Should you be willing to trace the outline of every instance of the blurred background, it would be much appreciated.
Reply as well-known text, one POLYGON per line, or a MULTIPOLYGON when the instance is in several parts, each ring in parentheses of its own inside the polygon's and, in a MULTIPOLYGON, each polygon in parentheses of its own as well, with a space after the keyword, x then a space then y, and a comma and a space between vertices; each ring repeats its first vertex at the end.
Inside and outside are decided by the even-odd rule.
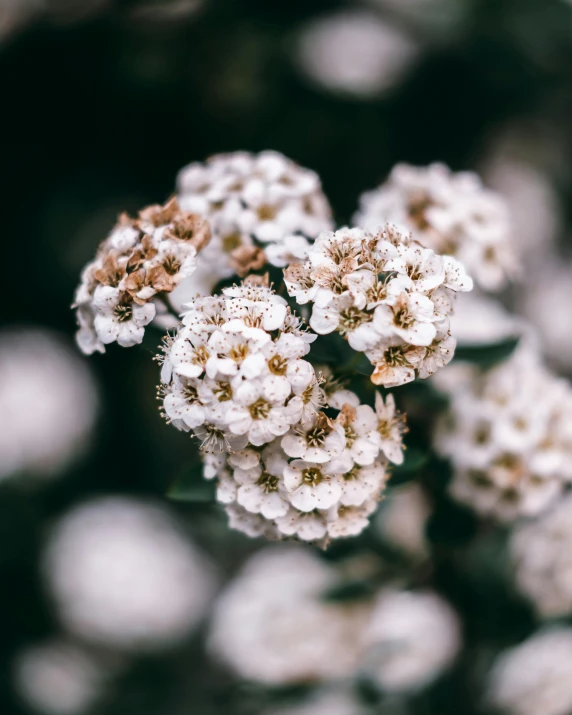
MULTIPOLYGON (((455 170, 474 169, 510 203, 526 279, 506 293, 505 303, 537 325, 550 365, 563 375, 572 375, 572 258, 569 238, 572 227, 572 3, 564 0, 305 0, 0 0, 0 84, 2 88, 3 278, 6 289, 0 347, 0 713, 181 715, 273 712, 306 692, 275 690, 238 678, 204 649, 211 600, 260 544, 229 530, 214 506, 172 504, 163 497, 170 483, 190 459, 188 437, 164 425, 154 396, 158 375, 152 344, 136 350, 112 349, 87 361, 73 346, 74 316, 70 307, 80 271, 123 209, 132 212, 171 195, 177 171, 185 164, 222 151, 275 149, 319 173, 340 225, 350 220, 360 193, 380 183, 399 160, 422 165, 439 159, 455 170)), ((479 676, 488 650, 514 642, 531 631, 531 612, 519 600, 506 604, 497 582, 481 584, 486 608, 469 595, 475 585, 448 560, 431 582, 462 614, 469 648, 446 678, 413 697, 379 697, 364 686, 363 701, 374 712, 429 715, 480 712, 479 676)), ((406 540, 423 583, 425 505, 414 495, 386 525, 379 541, 406 540)), ((343 697, 334 700, 308 709, 303 712, 334 714, 343 697)), ((462 540, 472 525, 461 519, 457 535, 462 540)))

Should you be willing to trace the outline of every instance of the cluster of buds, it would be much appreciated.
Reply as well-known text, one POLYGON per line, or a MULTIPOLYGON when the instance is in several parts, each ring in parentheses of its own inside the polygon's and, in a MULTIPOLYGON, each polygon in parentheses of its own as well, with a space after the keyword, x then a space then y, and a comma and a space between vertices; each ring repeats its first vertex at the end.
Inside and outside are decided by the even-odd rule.
POLYGON ((293 258, 304 258, 309 244, 308 239, 313 239, 322 231, 332 229, 331 208, 321 188, 320 179, 315 172, 299 166, 278 152, 264 151, 257 155, 244 152, 216 155, 204 163, 195 162, 180 170, 177 183, 179 202, 183 208, 204 216, 211 224, 213 235, 212 243, 203 255, 203 267, 195 283, 198 290, 208 293, 218 280, 237 274, 241 277, 268 264, 284 268, 293 258))
POLYGON ((456 291, 472 290, 472 281, 457 260, 449 256, 440 256, 413 240, 410 234, 390 225, 374 234, 354 228, 322 233, 310 249, 307 261, 291 263, 284 272, 284 279, 289 293, 300 304, 313 303, 310 327, 321 336, 338 331, 355 351, 364 352, 375 368, 371 379, 374 384, 393 387, 408 383, 417 377, 426 378, 452 359, 456 344, 449 331, 449 317, 453 309, 453 296, 456 291))
POLYGON ((476 174, 469 172, 453 173, 441 163, 422 168, 401 164, 395 167, 386 183, 360 196, 360 208, 354 217, 355 225, 375 232, 388 221, 407 227, 421 244, 441 254, 448 254, 457 257, 484 290, 497 290, 504 287, 509 279, 519 270, 512 241, 512 231, 508 208, 499 195, 485 188, 476 174))
POLYGON ((572 477, 572 391, 568 382, 555 376, 543 366, 535 350, 524 343, 506 363, 484 373, 470 373, 453 387, 450 409, 437 432, 436 447, 450 459, 454 468, 454 475, 450 487, 452 495, 482 513, 507 522, 521 516, 535 516, 547 508, 560 494, 572 477))
POLYGON ((145 328, 165 306, 168 294, 196 270, 197 255, 209 242, 211 233, 208 223, 196 214, 181 210, 175 198, 166 204, 151 206, 141 211, 135 220, 123 214, 109 236, 101 244, 94 260, 85 267, 74 300, 79 327, 77 341, 83 353, 104 352, 106 344, 116 342, 125 348, 142 342, 145 328))
POLYGON ((356 395, 346 390, 335 392, 330 400, 321 385, 324 378, 305 358, 316 336, 304 329, 300 320, 289 309, 285 301, 259 279, 249 279, 239 286, 224 289, 219 297, 197 297, 187 306, 178 335, 168 340, 164 348, 161 392, 165 417, 180 429, 191 431, 200 440, 205 459, 205 477, 218 479, 218 500, 225 504, 233 525, 251 535, 294 536, 309 542, 359 533, 366 525, 386 485, 388 462, 400 463, 403 459, 402 447, 403 421, 390 395, 385 401, 377 394, 376 409, 360 403, 356 395), (329 417, 323 410, 327 404, 339 406, 337 417, 329 417))

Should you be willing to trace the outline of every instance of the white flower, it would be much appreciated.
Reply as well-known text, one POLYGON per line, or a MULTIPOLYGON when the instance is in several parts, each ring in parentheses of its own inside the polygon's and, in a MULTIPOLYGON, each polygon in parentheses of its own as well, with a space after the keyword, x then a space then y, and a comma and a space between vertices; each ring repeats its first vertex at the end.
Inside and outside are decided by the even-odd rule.
MULTIPOLYGON (((507 208, 499 196, 484 188, 476 174, 464 173, 453 174, 445 165, 435 164, 422 168, 401 164, 393 169, 387 182, 374 190, 363 194, 360 199, 360 209, 354 218, 355 224, 373 232, 387 221, 406 226, 421 244, 440 253, 453 255, 464 265, 480 286, 486 290, 499 290, 516 272, 518 267, 512 243, 512 232, 507 208)), ((445 285, 463 290, 471 283, 459 267, 445 258, 447 276, 445 285)))
POLYGON ((378 95, 398 84, 415 60, 418 50, 410 37, 395 27, 381 20, 377 14, 361 10, 346 10, 312 20, 303 27, 299 38, 296 58, 301 71, 322 88, 338 94, 367 99, 378 95))
POLYGON ((568 615, 572 610, 571 546, 572 542, 572 498, 568 494, 551 510, 538 519, 522 525, 511 535, 510 548, 515 570, 516 581, 521 591, 530 598, 540 615, 546 618, 568 615))
POLYGON ((186 430, 196 427, 205 422, 207 413, 199 395, 199 388, 201 383, 197 379, 191 378, 187 378, 174 375, 172 382, 167 389, 163 402, 163 406, 166 414, 169 419, 186 430))
POLYGON ((572 629, 559 627, 540 631, 520 644, 501 653, 497 658, 489 676, 488 699, 491 704, 513 715, 567 715, 572 708, 572 629))
POLYGON ((61 620, 70 631, 93 643, 122 649, 149 650, 164 648, 183 639, 202 617, 214 590, 213 574, 209 565, 186 538, 165 509, 131 499, 116 497, 101 497, 74 508, 59 521, 48 542, 43 561, 45 577, 61 620))
POLYGON ((270 441, 276 436, 285 434, 294 420, 284 404, 290 393, 289 384, 285 388, 283 383, 277 381, 275 377, 268 377, 262 381, 248 380, 239 385, 234 392, 233 400, 227 414, 227 420, 230 431, 237 435, 248 435, 248 441, 255 446, 260 446, 270 441))
POLYGON ((346 471, 348 466, 346 461, 341 460, 333 461, 326 464, 319 464, 295 459, 284 469, 284 482, 289 494, 290 501, 294 507, 304 512, 309 512, 316 508, 327 509, 339 501, 342 494, 341 480, 338 475, 346 471))
POLYGON ((94 327, 103 345, 115 342, 124 347, 130 347, 141 342, 144 334, 144 327, 154 319, 156 310, 154 304, 136 305, 130 295, 110 286, 101 286, 96 289, 94 296, 94 305, 97 312, 94 319, 94 327))
MULTIPOLYGON (((333 507, 328 513, 328 518, 327 529, 329 537, 335 538, 355 536, 362 532, 369 524, 369 516, 374 512, 377 507, 377 503, 375 499, 370 499, 357 506, 347 506, 333 507)), ((374 468, 370 467, 364 469, 368 475, 372 475, 374 468)), ((378 469, 378 476, 380 476, 378 469)))
POLYGON ((344 427, 337 421, 335 422, 326 417, 325 413, 317 413, 311 420, 293 429, 282 438, 281 444, 282 448, 289 457, 297 458, 312 462, 321 463, 327 462, 341 454, 345 445, 344 427))
POLYGON ((209 640, 210 650, 216 658, 230 666, 239 677, 268 685, 280 685, 316 682, 343 677, 355 670, 358 660, 359 639, 354 636, 363 623, 363 609, 351 609, 323 600, 323 594, 335 584, 336 576, 332 569, 305 547, 276 545, 254 553, 215 604, 209 640))
POLYGON ((262 514, 265 518, 271 520, 285 515, 289 508, 289 503, 282 479, 287 463, 286 457, 282 451, 270 446, 262 452, 262 463, 246 468, 235 467, 233 475, 238 485, 236 501, 249 512, 262 514))
POLYGON ((457 616, 448 604, 437 594, 427 591, 416 592, 388 589, 381 592, 374 606, 370 621, 364 633, 366 650, 366 673, 386 691, 397 693, 420 689, 431 683, 451 664, 460 648, 460 629, 457 616))
MULTIPOLYGON (((382 462, 376 461, 372 465, 364 466, 355 465, 352 469, 342 475, 343 483, 343 492, 339 502, 343 506, 361 506, 368 500, 373 499, 374 508, 364 516, 369 516, 375 509, 376 504, 375 500, 383 489, 389 476, 382 462)), ((361 532, 365 526, 364 524, 357 533, 361 532)))
POLYGON ((423 346, 430 345, 436 334, 436 328, 433 323, 434 317, 434 307, 431 300, 419 293, 409 293, 403 292, 395 300, 392 306, 384 305, 377 306, 373 315, 373 326, 376 332, 383 338, 391 338, 397 336, 410 345, 423 346))
POLYGON ((62 337, 43 328, 15 328, 0 330, 0 413, 2 417, 2 428, 0 432, 0 480, 17 475, 44 478, 54 477, 82 457, 91 442, 99 405, 96 382, 88 366, 79 357, 71 344, 67 344, 62 337))
POLYGON ((19 696, 36 711, 50 715, 79 715, 89 710, 100 697, 105 689, 109 666, 104 667, 102 662, 81 647, 63 639, 57 640, 53 639, 30 647, 18 654, 14 666, 14 680, 19 696))

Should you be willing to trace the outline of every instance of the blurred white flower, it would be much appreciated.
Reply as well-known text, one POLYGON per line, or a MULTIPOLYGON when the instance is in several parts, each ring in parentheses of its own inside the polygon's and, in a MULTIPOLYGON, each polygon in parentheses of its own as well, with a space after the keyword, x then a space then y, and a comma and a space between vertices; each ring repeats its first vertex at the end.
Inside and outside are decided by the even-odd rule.
POLYGON ((511 539, 511 553, 514 564, 517 585, 533 602, 540 614, 545 617, 559 616, 572 613, 572 496, 570 493, 550 511, 541 518, 525 524, 513 533, 511 539))
POLYGON ((56 334, 43 329, 22 328, 0 330, 0 413, 2 425, 0 432, 0 479, 22 472, 41 477, 52 477, 84 453, 90 439, 98 408, 96 386, 90 370, 72 348, 56 334))
MULTIPOLYGON (((494 344, 513 337, 517 337, 526 331, 524 321, 506 311, 500 302, 477 291, 469 294, 459 294, 455 304, 455 310, 450 319, 451 331, 455 336, 459 346, 494 344)), ((448 367, 441 375, 449 369, 448 367)), ((530 287, 530 282, 526 285, 530 287)))
POLYGON ((524 314, 538 332, 540 337, 543 351, 555 368, 565 373, 572 374, 572 334, 570 318, 570 306, 572 302, 572 263, 554 254, 545 255, 535 268, 534 279, 527 281, 526 288, 517 292, 517 309, 524 314))
POLYGON ((378 530, 391 544, 407 554, 416 557, 422 557, 428 554, 428 546, 425 536, 425 526, 430 513, 430 506, 419 484, 414 483, 390 490, 375 521, 378 530))
POLYGON ((488 371, 464 371, 451 381, 451 403, 449 412, 441 423, 436 436, 436 448, 453 463, 454 474, 450 489, 452 495, 478 512, 505 521, 513 520, 520 516, 534 516, 546 509, 561 493, 565 485, 572 480, 572 389, 565 380, 559 379, 543 366, 539 355, 529 339, 525 339, 509 360, 488 371))
POLYGON ((32 20, 42 9, 43 0, 0 0, 0 41, 4 40, 15 33, 32 20))
POLYGON ((419 49, 411 38, 398 29, 383 21, 374 13, 363 10, 347 10, 311 20, 301 29, 296 48, 296 60, 301 70, 320 87, 333 92, 363 98, 374 97, 398 84, 404 77, 418 56, 419 49))
POLYGON ((210 565, 184 535, 168 512, 163 508, 129 498, 115 497, 101 497, 75 507, 62 518, 51 535, 43 559, 44 574, 61 621, 72 632, 92 642, 122 649, 151 650, 167 647, 185 638, 203 616, 214 591, 214 576, 210 565))
POLYGON ((53 640, 26 649, 18 655, 15 661, 13 672, 16 690, 23 701, 36 711, 48 715, 80 715, 88 710, 99 696, 105 684, 107 673, 100 663, 84 649, 70 642, 63 640, 53 640))
POLYGON ((266 548, 252 556, 215 605, 209 646, 216 657, 226 663, 240 676, 249 680, 274 685, 311 682, 343 677, 356 668, 360 629, 364 615, 363 608, 325 602, 323 595, 335 582, 335 572, 310 551, 302 547, 281 545, 266 548))
POLYGON ((536 259, 546 251, 547 247, 553 244, 562 226, 563 216, 554 188, 547 175, 534 165, 526 161, 507 157, 501 154, 491 159, 484 169, 484 175, 491 188, 501 194, 507 203, 511 218, 515 240, 519 247, 519 251, 523 261, 536 271, 538 265, 536 259))
POLYGON ((555 628, 537 633, 521 644, 502 653, 497 658, 489 677, 489 699, 492 704, 513 715, 568 715, 572 709, 572 628, 555 628))
POLYGON ((374 607, 365 635, 366 658, 364 671, 384 690, 390 692, 400 692, 422 688, 432 682, 452 663, 461 646, 459 621, 454 611, 440 596, 431 592, 422 592, 387 590, 381 592, 374 607))

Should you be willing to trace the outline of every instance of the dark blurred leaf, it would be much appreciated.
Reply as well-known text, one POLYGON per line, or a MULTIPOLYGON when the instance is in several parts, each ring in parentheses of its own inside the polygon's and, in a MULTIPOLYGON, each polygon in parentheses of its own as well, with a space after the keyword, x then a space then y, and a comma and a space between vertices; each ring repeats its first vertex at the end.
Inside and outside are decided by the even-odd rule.
POLYGON ((429 541, 435 544, 458 546, 465 544, 471 540, 476 533, 477 523, 475 515, 466 508, 447 500, 439 503, 426 525, 426 535, 429 541))
POLYGON ((180 475, 176 479, 172 484, 167 493, 168 498, 177 501, 190 502, 213 503, 216 501, 216 480, 207 480, 203 479, 202 466, 198 461, 191 465, 180 475))
POLYGON ((511 337, 497 343, 484 345, 467 346, 458 345, 455 352, 454 360, 470 362, 481 367, 488 367, 505 360, 509 358, 519 343, 520 337, 511 337))
POLYGON ((342 603, 346 602, 359 600, 371 597, 375 591, 375 585, 370 581, 362 579, 355 579, 342 582, 336 585, 324 593, 323 600, 330 602, 342 603))
POLYGON ((429 461, 431 456, 430 452, 419 447, 415 446, 408 446, 404 454, 404 462, 400 465, 394 465, 392 468, 392 477, 400 477, 412 475, 419 472, 429 461))

